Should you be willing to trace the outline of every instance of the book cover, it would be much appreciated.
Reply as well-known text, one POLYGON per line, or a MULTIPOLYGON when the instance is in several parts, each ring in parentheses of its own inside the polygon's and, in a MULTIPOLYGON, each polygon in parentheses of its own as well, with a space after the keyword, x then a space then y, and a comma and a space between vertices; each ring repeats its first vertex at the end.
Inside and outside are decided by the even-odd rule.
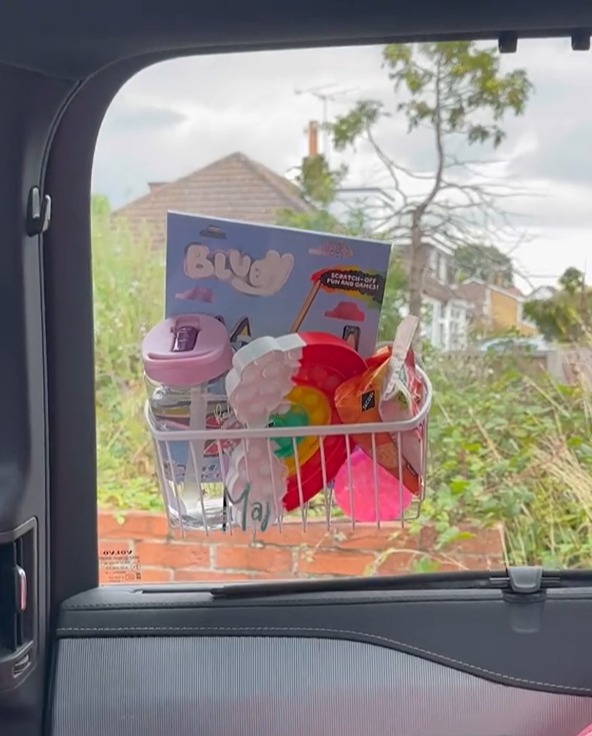
POLYGON ((219 317, 228 328, 232 342, 239 345, 250 339, 262 336, 277 336, 302 331, 324 331, 346 339, 365 357, 372 353, 375 346, 390 254, 390 244, 380 241, 362 240, 300 230, 262 225, 170 212, 167 221, 166 288, 166 317, 187 313, 203 313, 219 317))

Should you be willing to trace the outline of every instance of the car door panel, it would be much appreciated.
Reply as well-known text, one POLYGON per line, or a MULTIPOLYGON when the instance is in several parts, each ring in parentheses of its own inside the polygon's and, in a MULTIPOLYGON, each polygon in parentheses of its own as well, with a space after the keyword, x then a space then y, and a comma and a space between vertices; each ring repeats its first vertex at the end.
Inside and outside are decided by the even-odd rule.
POLYGON ((63 605, 57 631, 59 639, 116 638, 123 636, 193 637, 198 636, 280 637, 359 642, 412 655, 496 682, 549 692, 592 696, 592 660, 582 643, 587 638, 587 622, 592 614, 592 591, 583 588, 548 590, 540 600, 508 603, 500 590, 480 591, 460 590, 342 593, 279 595, 261 599, 219 600, 206 591, 173 594, 105 588, 73 598, 63 605))
POLYGON ((375 643, 355 642, 348 636, 326 640, 312 630, 284 636, 280 626, 254 632, 241 624, 242 615, 235 609, 232 636, 225 625, 205 627, 200 635, 169 626, 170 636, 159 633, 166 625, 166 610, 159 610, 152 635, 132 628, 128 637, 120 626, 107 637, 89 631, 75 638, 67 631, 61 632, 57 647, 51 720, 51 736, 159 736, 165 732, 185 736, 198 732, 207 736, 273 736, 277 734, 323 736, 363 733, 373 736, 553 736, 575 734, 592 719, 592 698, 548 693, 532 688, 511 687, 375 643))

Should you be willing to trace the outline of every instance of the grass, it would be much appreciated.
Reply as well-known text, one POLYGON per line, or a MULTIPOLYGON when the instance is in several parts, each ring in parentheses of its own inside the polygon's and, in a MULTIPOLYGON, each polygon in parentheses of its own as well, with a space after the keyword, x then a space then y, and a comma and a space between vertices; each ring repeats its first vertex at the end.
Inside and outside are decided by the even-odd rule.
POLYGON ((163 315, 164 262, 160 254, 153 252, 148 237, 134 239, 123 227, 111 228, 107 211, 93 212, 93 256, 96 402, 97 424, 98 499, 100 506, 152 510, 163 509, 155 478, 151 443, 142 415, 145 392, 139 347, 143 336, 163 315))
POLYGON ((508 559, 514 564, 542 564, 548 567, 592 567, 592 490, 591 395, 585 386, 568 387, 557 384, 541 371, 529 372, 527 365, 507 357, 474 361, 432 359, 430 370, 435 386, 435 403, 430 426, 430 492, 423 509, 422 520, 433 519, 443 539, 453 536, 459 523, 469 520, 504 524, 508 559))
MULTIPOLYGON (((419 522, 431 521, 437 528, 441 545, 454 540, 460 523, 504 524, 508 559, 514 564, 543 564, 550 567, 592 567, 592 399, 583 386, 568 387, 557 385, 544 374, 510 358, 449 359, 427 354, 425 362, 435 387, 435 402, 430 423, 430 453, 429 490, 419 522)), ((93 265, 94 273, 98 452, 98 497, 100 506, 116 509, 163 510, 154 471, 151 443, 141 415, 145 394, 139 350, 141 338, 163 315, 164 257, 151 248, 149 238, 133 238, 122 228, 112 229, 105 208, 93 212, 93 265)))

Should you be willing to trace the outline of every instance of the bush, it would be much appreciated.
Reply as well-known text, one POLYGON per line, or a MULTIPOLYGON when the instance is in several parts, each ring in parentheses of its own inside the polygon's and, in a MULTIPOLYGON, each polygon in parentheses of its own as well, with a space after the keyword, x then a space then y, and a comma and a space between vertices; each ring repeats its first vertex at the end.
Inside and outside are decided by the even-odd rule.
POLYGON ((152 250, 150 236, 132 238, 131 233, 122 226, 111 226, 108 208, 95 205, 92 228, 94 299, 96 406, 97 422, 98 501, 101 506, 118 508, 163 509, 155 477, 151 441, 142 416, 145 392, 140 354, 140 343, 145 333, 163 316, 164 256, 152 250))
MULTIPOLYGON (((460 523, 484 524, 501 523, 505 528, 508 560, 514 564, 543 564, 549 567, 592 567, 592 454, 589 397, 582 388, 557 386, 542 372, 531 372, 509 356, 445 357, 426 354, 426 366, 434 384, 435 400, 430 423, 429 489, 419 524, 431 520, 438 530, 440 545, 454 540, 460 523)), ((151 443, 141 415, 145 396, 139 346, 144 333, 163 316, 164 254, 153 251, 149 237, 133 237, 121 227, 111 227, 107 208, 97 207, 93 217, 93 249, 98 447, 98 496, 100 505, 118 509, 163 509, 154 472, 151 443)))
POLYGON ((547 567, 592 567, 592 450, 590 426, 591 408, 587 391, 582 387, 559 386, 539 370, 531 376, 519 362, 509 356, 444 359, 432 356, 427 367, 434 383, 435 401, 429 427, 430 447, 429 493, 422 511, 422 522, 432 518, 440 534, 441 543, 453 538, 458 524, 468 521, 504 524, 508 560, 513 564, 541 564, 547 567))

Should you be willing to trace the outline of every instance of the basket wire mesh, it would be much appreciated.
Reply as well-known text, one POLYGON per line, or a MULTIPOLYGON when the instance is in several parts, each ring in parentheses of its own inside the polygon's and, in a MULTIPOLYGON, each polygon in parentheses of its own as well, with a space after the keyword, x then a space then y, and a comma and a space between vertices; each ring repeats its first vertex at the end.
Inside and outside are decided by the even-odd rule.
POLYGON ((305 532, 310 519, 323 520, 328 529, 372 524, 378 528, 382 526, 379 480, 381 469, 377 459, 377 436, 388 432, 396 441, 399 468, 403 467, 402 447, 404 436, 419 429, 419 488, 407 507, 403 495, 408 493, 401 480, 396 481, 399 513, 396 517, 390 516, 387 523, 397 522, 404 526, 406 521, 418 518, 426 490, 426 475, 428 419, 432 401, 432 386, 425 372, 416 367, 424 388, 422 405, 416 416, 405 421, 348 425, 344 424, 298 427, 269 427, 258 429, 234 427, 211 429, 163 428, 155 419, 148 402, 145 406, 145 418, 152 437, 156 462, 156 471, 170 527, 184 534, 187 530, 198 529, 206 533, 220 529, 231 534, 236 530, 252 530, 254 534, 262 534, 270 525, 282 530, 286 520, 299 521, 305 532), (254 460, 249 461, 249 448, 253 441, 264 444, 270 468, 277 448, 277 440, 291 441, 300 507, 287 513, 279 500, 283 494, 274 492, 269 508, 249 508, 250 517, 245 512, 245 498, 231 498, 227 481, 230 450, 242 445, 246 461, 247 481, 254 476, 254 460), (357 435, 369 436, 371 451, 368 455, 372 464, 370 492, 374 495, 374 520, 370 522, 356 521, 356 503, 352 457, 357 444, 353 437, 357 435), (325 442, 329 436, 344 437, 346 452, 346 488, 349 498, 349 515, 345 515, 335 502, 334 478, 328 478, 325 442), (311 437, 318 442, 323 490, 307 502, 304 497, 301 461, 299 455, 299 443, 303 437, 311 437), (220 482, 205 482, 201 477, 205 441, 216 446, 221 475, 220 482), (188 449, 186 468, 180 468, 174 459, 173 445, 183 442, 188 449))

